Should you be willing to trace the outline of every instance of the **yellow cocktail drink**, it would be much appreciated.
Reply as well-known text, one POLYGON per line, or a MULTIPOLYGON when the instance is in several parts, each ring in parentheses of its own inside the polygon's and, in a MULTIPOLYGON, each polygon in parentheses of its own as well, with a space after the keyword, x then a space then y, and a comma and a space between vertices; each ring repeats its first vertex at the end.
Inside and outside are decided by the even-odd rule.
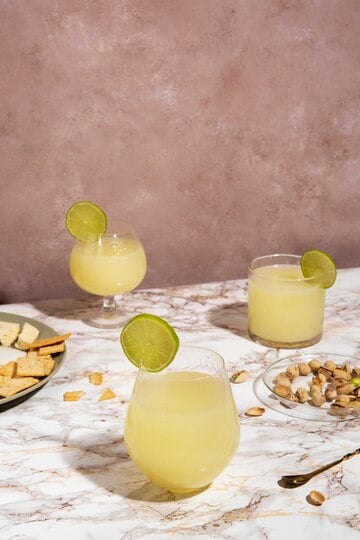
POLYGON ((79 201, 71 206, 66 215, 66 227, 76 241, 71 251, 69 265, 72 279, 80 288, 89 293, 103 297, 102 308, 94 310, 84 317, 83 322, 98 328, 117 328, 123 325, 127 318, 125 312, 118 309, 115 296, 129 292, 140 284, 146 274, 146 256, 140 240, 131 225, 119 220, 109 221, 104 211, 97 204, 87 201, 79 201))
POLYGON ((73 247, 70 258, 70 271, 73 279, 80 288, 92 294, 103 296, 109 296, 126 292, 135 288, 143 280, 146 270, 146 257, 141 243, 135 238, 125 238, 110 236, 103 236, 98 241, 90 242, 77 242, 73 247))
POLYGON ((209 485, 227 465, 237 449, 239 438, 239 427, 237 413, 227 378, 199 371, 169 371, 159 374, 143 373, 138 376, 126 419, 125 440, 130 456, 142 471, 147 476, 155 483, 173 492, 181 493, 199 490, 209 485))
POLYGON ((250 337, 261 343, 270 346, 284 348, 307 346, 317 342, 321 338, 323 323, 325 295, 325 290, 313 279, 304 279, 296 256, 280 256, 276 259, 269 257, 258 258, 271 264, 259 265, 250 269, 248 288, 248 325, 250 337), (280 257, 288 257, 285 263, 280 257))

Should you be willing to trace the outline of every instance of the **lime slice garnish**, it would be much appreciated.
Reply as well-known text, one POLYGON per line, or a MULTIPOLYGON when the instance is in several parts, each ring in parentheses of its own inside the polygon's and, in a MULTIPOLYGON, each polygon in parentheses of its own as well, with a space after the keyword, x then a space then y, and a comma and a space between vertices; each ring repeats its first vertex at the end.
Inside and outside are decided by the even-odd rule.
POLYGON ((311 278, 315 277, 322 288, 329 288, 335 283, 337 271, 335 262, 328 254, 320 250, 309 250, 304 252, 300 261, 302 272, 305 278, 311 278))
POLYGON ((65 220, 67 229, 72 236, 77 239, 85 242, 95 236, 100 235, 105 233, 107 228, 107 220, 105 212, 96 204, 88 201, 83 201, 73 204, 67 212, 65 220))
POLYGON ((360 387, 360 377, 353 377, 352 379, 351 377, 351 382, 353 383, 356 388, 360 387))
POLYGON ((160 317, 149 314, 139 314, 132 318, 124 327, 120 335, 120 342, 124 352, 128 359, 137 367, 141 367, 150 372, 156 372, 160 371, 170 364, 175 356, 179 346, 179 339, 173 327, 160 317))

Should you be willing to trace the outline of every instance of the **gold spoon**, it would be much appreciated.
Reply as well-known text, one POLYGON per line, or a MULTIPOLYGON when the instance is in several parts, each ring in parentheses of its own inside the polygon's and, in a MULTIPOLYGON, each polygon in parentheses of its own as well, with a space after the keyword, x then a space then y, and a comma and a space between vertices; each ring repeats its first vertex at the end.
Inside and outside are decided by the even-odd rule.
POLYGON ((279 483, 282 487, 289 488, 295 488, 303 485, 315 476, 342 462, 347 460, 351 458, 360 453, 360 447, 354 451, 347 454, 333 462, 321 467, 314 471, 306 474, 290 475, 286 475, 281 477, 279 483))

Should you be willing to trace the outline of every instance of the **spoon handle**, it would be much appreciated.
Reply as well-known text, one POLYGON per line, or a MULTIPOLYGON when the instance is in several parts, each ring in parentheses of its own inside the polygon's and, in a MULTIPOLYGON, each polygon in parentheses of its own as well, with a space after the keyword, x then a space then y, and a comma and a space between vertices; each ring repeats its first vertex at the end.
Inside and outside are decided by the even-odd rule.
POLYGON ((349 453, 338 459, 326 465, 321 467, 310 474, 310 478, 311 478, 316 475, 321 473, 336 465, 351 458, 360 453, 360 448, 359 448, 354 451, 349 453))
POLYGON ((351 458, 360 453, 360 448, 357 449, 330 463, 319 468, 312 472, 303 474, 291 475, 283 476, 281 479, 281 485, 284 487, 298 487, 303 485, 315 476, 325 471, 338 464, 351 458))

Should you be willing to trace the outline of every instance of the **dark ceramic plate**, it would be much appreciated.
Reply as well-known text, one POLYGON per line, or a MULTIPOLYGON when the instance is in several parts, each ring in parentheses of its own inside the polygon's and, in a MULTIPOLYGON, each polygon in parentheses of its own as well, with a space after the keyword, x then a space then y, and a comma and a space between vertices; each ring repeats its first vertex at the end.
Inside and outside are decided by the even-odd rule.
MULTIPOLYGON (((19 392, 11 397, 4 398, 0 398, 0 406, 7 404, 14 401, 20 400, 29 394, 37 391, 49 381, 57 372, 59 370, 65 359, 65 352, 54 355, 53 356, 55 363, 54 368, 50 375, 41 379, 38 383, 29 388, 19 392)), ((39 329, 40 333, 38 339, 49 338, 60 334, 52 328, 34 319, 29 318, 9 313, 0 312, 0 321, 19 323, 21 328, 26 322, 39 329)), ((0 365, 19 358, 24 352, 12 347, 6 347, 0 346, 0 365)))

